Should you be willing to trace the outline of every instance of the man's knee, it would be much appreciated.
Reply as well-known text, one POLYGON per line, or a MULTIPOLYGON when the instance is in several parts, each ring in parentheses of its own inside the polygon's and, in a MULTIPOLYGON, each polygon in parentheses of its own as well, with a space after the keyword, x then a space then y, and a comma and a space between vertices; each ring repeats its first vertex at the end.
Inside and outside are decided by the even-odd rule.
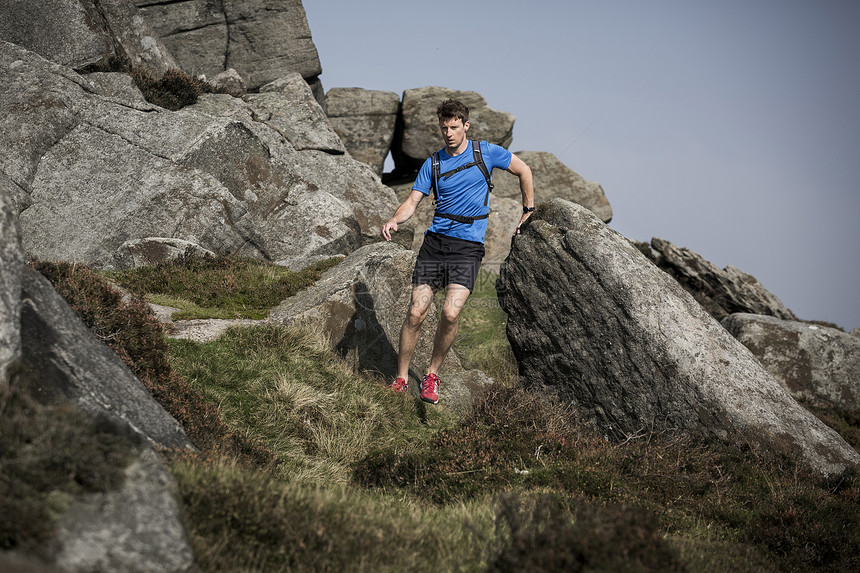
POLYGON ((428 314, 429 308, 422 308, 415 305, 410 305, 405 318, 405 324, 416 328, 422 325, 428 314))

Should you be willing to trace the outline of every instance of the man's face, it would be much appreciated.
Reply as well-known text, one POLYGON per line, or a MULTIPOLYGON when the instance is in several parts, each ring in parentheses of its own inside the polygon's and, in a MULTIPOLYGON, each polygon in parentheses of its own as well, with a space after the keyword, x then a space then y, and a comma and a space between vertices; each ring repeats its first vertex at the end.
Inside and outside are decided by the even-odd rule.
POLYGON ((462 144, 466 137, 466 133, 469 127, 469 121, 464 123, 460 118, 448 118, 440 121, 440 129, 447 148, 454 150, 458 149, 462 144))

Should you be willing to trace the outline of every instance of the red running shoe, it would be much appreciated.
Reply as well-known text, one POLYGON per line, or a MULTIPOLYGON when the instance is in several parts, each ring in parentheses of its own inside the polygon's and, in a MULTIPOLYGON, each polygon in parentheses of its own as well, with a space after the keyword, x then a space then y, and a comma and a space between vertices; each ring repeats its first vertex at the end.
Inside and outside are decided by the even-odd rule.
POLYGON ((392 383, 388 385, 388 388, 395 392, 406 392, 408 384, 404 378, 396 378, 392 383))
POLYGON ((440 382, 440 380, 436 374, 431 373, 424 376, 420 386, 420 398, 424 401, 433 404, 437 404, 439 399, 438 394, 438 389, 440 382))

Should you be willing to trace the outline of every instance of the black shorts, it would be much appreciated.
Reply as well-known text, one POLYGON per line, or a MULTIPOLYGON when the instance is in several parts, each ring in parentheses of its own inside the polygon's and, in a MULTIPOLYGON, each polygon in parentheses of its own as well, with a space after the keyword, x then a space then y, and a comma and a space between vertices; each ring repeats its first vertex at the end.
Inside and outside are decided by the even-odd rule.
POLYGON ((485 251, 484 244, 451 237, 427 231, 418 255, 412 278, 413 285, 426 284, 436 289, 442 289, 453 283, 465 286, 472 292, 485 251))

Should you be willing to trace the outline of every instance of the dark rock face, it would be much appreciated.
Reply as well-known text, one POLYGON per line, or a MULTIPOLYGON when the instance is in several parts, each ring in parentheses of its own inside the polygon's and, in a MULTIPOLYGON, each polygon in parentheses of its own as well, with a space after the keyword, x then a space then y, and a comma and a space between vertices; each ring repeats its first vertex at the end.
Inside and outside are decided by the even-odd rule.
POLYGON ((793 313, 774 295, 765 289, 756 278, 732 266, 720 269, 696 253, 687 249, 678 247, 663 239, 653 238, 650 245, 640 245, 640 250, 660 268, 675 278, 715 319, 720 320, 733 313, 747 313, 767 315, 790 320, 796 319, 793 313))
POLYGON ((855 412, 860 411, 860 338, 833 328, 753 314, 732 314, 720 323, 753 353, 770 373, 796 398, 855 412))
POLYGON ((621 439, 648 430, 676 430, 683 433, 749 443, 797 455, 818 472, 830 474, 860 461, 860 455, 835 433, 797 404, 756 359, 669 276, 653 266, 628 240, 606 226, 588 210, 558 198, 540 206, 517 239, 501 271, 498 287, 502 304, 508 315, 508 335, 526 384, 550 387, 575 406, 581 416, 610 438, 621 439))

